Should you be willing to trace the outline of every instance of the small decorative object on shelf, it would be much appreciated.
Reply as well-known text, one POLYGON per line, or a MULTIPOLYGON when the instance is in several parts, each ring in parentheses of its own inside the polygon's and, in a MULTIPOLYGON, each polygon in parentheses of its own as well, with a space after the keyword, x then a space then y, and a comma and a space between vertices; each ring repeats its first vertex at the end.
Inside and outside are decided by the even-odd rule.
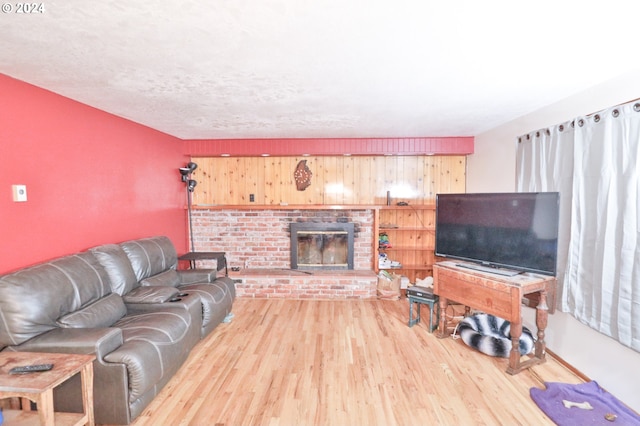
POLYGON ((379 248, 391 248, 392 246, 389 240, 387 233, 383 232, 382 231, 379 235, 379 248))
POLYGON ((391 267, 391 262, 388 258, 386 254, 381 254, 379 256, 378 263, 378 267, 382 270, 387 269, 391 267))
POLYGON ((401 268, 402 264, 401 263, 397 261, 393 261, 388 258, 386 254, 380 254, 379 256, 379 260, 378 265, 380 270, 395 268, 401 268))

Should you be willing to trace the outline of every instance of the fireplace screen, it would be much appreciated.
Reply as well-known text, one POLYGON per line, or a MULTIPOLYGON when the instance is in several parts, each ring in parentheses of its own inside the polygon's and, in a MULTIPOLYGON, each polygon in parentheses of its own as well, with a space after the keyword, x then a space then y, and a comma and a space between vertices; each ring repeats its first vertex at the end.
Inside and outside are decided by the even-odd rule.
POLYGON ((335 224, 323 223, 292 223, 291 228, 291 269, 353 269, 354 224, 350 223, 339 223, 335 224))

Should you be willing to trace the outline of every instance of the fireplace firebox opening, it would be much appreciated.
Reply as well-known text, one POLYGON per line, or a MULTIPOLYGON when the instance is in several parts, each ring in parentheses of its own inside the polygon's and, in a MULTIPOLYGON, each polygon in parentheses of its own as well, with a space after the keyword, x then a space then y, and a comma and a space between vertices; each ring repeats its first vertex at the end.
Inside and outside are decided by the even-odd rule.
POLYGON ((354 223, 301 223, 291 223, 290 227, 291 239, 291 269, 326 270, 354 270, 354 223))

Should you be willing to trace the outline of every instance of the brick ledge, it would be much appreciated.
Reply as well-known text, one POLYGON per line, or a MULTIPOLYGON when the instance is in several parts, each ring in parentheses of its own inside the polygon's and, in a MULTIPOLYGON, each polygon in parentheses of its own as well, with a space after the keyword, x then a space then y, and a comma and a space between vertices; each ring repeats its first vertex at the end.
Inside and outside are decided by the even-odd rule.
POLYGON ((355 270, 333 271, 320 270, 316 271, 306 271, 286 269, 252 269, 229 272, 229 276, 236 281, 236 292, 238 298, 273 298, 334 300, 339 299, 365 299, 376 298, 377 276, 373 270, 355 270))

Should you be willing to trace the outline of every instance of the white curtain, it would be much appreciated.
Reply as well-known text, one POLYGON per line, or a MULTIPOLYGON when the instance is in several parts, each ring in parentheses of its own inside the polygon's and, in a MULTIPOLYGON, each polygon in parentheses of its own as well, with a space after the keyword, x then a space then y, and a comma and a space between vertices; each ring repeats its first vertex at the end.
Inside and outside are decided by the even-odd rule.
POLYGON ((559 309, 570 313, 582 322, 640 352, 640 169, 640 102, 631 102, 545 129, 532 132, 519 138, 517 150, 517 189, 524 192, 559 191, 561 195, 559 248, 558 257, 559 309))

